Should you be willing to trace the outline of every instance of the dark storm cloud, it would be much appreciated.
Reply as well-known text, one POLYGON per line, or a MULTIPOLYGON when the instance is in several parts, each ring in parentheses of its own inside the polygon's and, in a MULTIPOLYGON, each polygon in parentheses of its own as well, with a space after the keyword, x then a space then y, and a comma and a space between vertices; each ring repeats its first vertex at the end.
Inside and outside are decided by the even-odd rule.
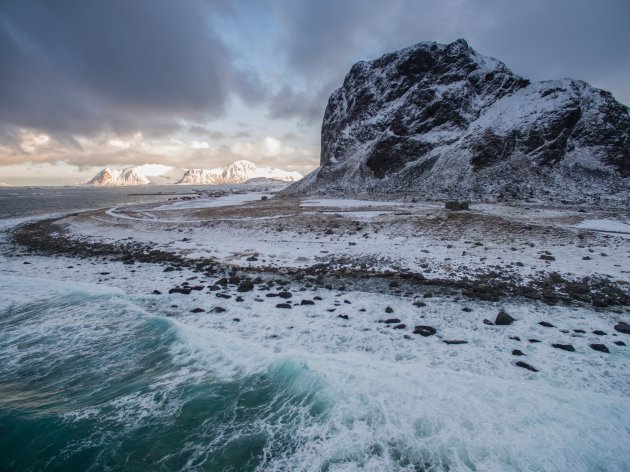
POLYGON ((260 85, 254 74, 240 71, 234 67, 229 50, 211 26, 215 13, 230 14, 228 3, 197 0, 176 1, 164 0, 54 0, 4 0, 0 7, 0 57, 3 63, 0 78, 0 124, 45 130, 50 132, 87 134, 104 130, 124 132, 141 124, 167 128, 176 116, 198 120, 222 114, 230 93, 236 93, 248 101, 256 101, 260 85))
POLYGON ((482 0, 474 1, 452 0, 392 0, 385 2, 378 0, 323 0, 316 2, 305 0, 277 0, 275 12, 284 31, 278 42, 283 44, 287 65, 308 83, 313 84, 307 98, 288 87, 271 101, 271 117, 300 116, 307 118, 322 114, 326 103, 315 95, 326 96, 341 84, 344 76, 354 62, 367 59, 426 40, 450 42, 463 36, 479 53, 497 57, 518 73, 535 80, 568 77, 586 80, 596 86, 610 90, 621 102, 630 103, 630 56, 626 53, 630 40, 630 0, 603 0, 599 2, 588 0, 482 0), (314 106, 319 106, 319 113, 315 112, 314 106))

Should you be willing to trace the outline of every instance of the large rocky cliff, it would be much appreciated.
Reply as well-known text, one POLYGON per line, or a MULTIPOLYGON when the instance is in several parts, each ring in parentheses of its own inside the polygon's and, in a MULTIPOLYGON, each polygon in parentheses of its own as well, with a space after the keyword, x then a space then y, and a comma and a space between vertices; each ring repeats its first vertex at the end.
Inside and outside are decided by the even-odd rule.
POLYGON ((289 193, 320 192, 343 194, 372 193, 410 193, 426 199, 464 198, 477 200, 532 199, 551 201, 562 199, 571 201, 627 198, 630 187, 630 112, 626 106, 616 101, 609 92, 597 89, 584 82, 570 79, 532 82, 513 73, 501 61, 480 55, 461 39, 449 44, 424 42, 369 62, 359 62, 352 67, 343 84, 329 99, 322 126, 320 168, 289 188, 289 193))

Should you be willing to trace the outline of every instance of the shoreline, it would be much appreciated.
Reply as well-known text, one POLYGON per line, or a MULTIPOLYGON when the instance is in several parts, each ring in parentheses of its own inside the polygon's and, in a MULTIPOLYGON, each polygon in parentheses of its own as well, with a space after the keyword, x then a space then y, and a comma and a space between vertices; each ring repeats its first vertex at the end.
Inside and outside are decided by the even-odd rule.
POLYGON ((576 304, 598 308, 630 306, 630 285, 611 281, 609 276, 597 275, 580 277, 554 272, 526 277, 514 272, 499 272, 489 269, 484 273, 474 272, 455 278, 427 277, 420 272, 408 271, 376 271, 372 269, 347 268, 348 260, 332 261, 326 264, 320 263, 305 267, 243 266, 221 262, 211 258, 191 258, 144 243, 120 241, 116 243, 97 242, 70 235, 62 221, 68 218, 79 217, 95 212, 85 211, 20 223, 9 230, 10 242, 30 253, 51 256, 63 255, 85 259, 104 257, 127 264, 140 263, 150 263, 178 269, 186 268, 207 276, 228 277, 237 275, 239 279, 282 276, 291 278, 298 282, 307 278, 316 286, 324 290, 333 283, 337 286, 365 289, 382 293, 403 294, 413 297, 415 291, 425 292, 434 291, 447 295, 461 295, 470 299, 496 302, 509 297, 519 297, 525 300, 537 300, 549 305, 561 303, 567 305, 576 304))

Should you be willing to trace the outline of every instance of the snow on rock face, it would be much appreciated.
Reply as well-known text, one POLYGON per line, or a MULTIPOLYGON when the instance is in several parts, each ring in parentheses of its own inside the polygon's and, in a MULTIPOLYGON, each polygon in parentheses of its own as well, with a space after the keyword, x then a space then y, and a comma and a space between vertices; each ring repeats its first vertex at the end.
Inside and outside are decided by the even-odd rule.
POLYGON ((449 44, 424 42, 369 62, 359 62, 352 67, 343 84, 329 99, 322 126, 321 166, 305 179, 289 188, 287 192, 337 190, 342 193, 378 192, 413 192, 426 199, 521 199, 525 198, 581 200, 600 197, 621 200, 630 194, 630 111, 609 93, 592 87, 586 83, 568 79, 533 83, 513 73, 500 61, 480 55, 461 39, 449 44))
POLYGON ((180 169, 162 165, 150 164, 122 169, 115 169, 105 168, 87 183, 91 185, 102 186, 123 186, 157 184, 192 184, 196 185, 217 184, 236 184, 245 182, 253 178, 264 178, 292 182, 302 179, 302 175, 296 172, 289 172, 277 169, 258 167, 250 161, 242 160, 235 162, 224 168, 202 169, 180 169))

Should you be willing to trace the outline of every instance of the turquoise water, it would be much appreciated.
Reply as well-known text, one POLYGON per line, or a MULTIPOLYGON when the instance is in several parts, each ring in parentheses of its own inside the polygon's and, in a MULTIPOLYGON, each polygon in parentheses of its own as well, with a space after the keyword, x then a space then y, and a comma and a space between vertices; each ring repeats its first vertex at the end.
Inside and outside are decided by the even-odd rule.
POLYGON ((304 383, 305 369, 290 362, 279 362, 260 373, 224 378, 210 365, 196 362, 179 336, 176 323, 122 297, 120 293, 88 293, 57 286, 58 294, 25 303, 7 303, 0 313, 0 470, 254 470, 270 460, 290 455, 309 439, 298 433, 327 414, 327 401, 321 396, 316 377, 304 383))

